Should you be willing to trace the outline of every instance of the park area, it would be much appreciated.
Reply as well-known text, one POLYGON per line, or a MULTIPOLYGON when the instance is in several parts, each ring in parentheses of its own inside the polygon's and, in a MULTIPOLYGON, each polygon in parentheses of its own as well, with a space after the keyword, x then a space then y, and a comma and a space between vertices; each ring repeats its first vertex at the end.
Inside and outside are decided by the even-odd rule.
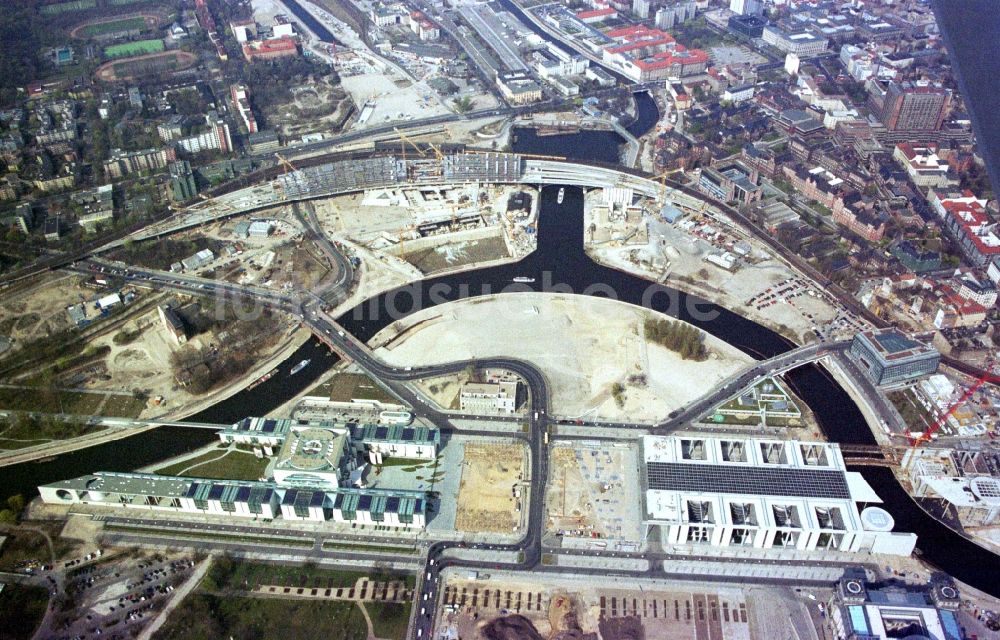
POLYGON ((165 45, 161 39, 147 39, 105 47, 104 52, 106 57, 113 59, 150 54, 164 51, 165 45))
POLYGON ((525 450, 521 444, 466 444, 461 481, 458 495, 455 528, 461 531, 492 532, 510 532, 516 530, 520 521, 519 506, 526 503, 523 496, 515 496, 515 491, 520 494, 525 468, 525 450))
POLYGON ((258 458, 255 454, 226 446, 214 447, 207 452, 193 457, 187 457, 156 469, 156 473, 164 475, 220 479, 255 481, 260 479, 264 474, 269 461, 266 457, 258 458))

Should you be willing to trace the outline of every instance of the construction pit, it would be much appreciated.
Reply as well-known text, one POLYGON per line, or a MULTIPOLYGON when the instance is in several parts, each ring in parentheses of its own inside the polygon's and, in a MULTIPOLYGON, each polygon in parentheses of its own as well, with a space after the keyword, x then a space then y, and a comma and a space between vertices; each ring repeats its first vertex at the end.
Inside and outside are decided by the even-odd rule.
POLYGON ((534 228, 538 204, 535 189, 521 187, 478 185, 464 185, 459 187, 432 186, 408 188, 373 189, 364 193, 333 198, 316 203, 316 213, 322 225, 332 237, 396 258, 427 274, 509 259, 520 259, 536 248, 534 228))
POLYGON ((461 572, 448 575, 443 583, 442 600, 438 608, 437 637, 494 640, 558 638, 574 638, 580 640, 745 640, 769 638, 766 620, 781 611, 787 621, 790 615, 802 617, 803 626, 809 624, 808 612, 800 594, 783 587, 757 587, 748 589, 701 583, 650 581, 639 590, 634 580, 624 580, 617 589, 613 579, 597 581, 567 576, 550 576, 541 581, 536 576, 461 572))
POLYGON ((507 533, 518 530, 522 521, 521 514, 528 503, 524 494, 526 481, 527 449, 520 443, 473 444, 468 442, 465 446, 461 479, 458 493, 455 526, 458 531, 507 533))
POLYGON ((550 450, 550 475, 545 495, 546 533, 561 537, 563 547, 602 548, 607 547, 607 540, 637 543, 642 540, 640 499, 638 485, 638 452, 632 443, 604 443, 594 446, 555 443, 550 450))

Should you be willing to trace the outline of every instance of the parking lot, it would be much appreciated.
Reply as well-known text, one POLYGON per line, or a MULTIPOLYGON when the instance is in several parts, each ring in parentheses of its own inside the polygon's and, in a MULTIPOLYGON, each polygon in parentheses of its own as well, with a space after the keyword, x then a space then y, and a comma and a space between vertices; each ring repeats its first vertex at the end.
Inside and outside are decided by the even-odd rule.
MULTIPOLYGON (((124 552, 102 557, 96 555, 65 563, 65 598, 73 606, 61 608, 66 612, 55 613, 49 630, 43 630, 35 637, 71 640, 81 640, 100 637, 117 638, 132 638, 161 611, 177 587, 186 580, 195 565, 192 556, 181 554, 162 554, 150 555, 133 552, 124 552)), ((49 577, 50 582, 55 584, 54 578, 49 577)))

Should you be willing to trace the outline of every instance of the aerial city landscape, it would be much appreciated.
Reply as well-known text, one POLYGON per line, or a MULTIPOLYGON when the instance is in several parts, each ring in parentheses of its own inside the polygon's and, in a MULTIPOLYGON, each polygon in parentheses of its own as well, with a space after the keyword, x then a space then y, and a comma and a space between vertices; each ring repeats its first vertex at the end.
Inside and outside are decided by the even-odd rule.
POLYGON ((7 0, 0 13, 0 640, 164 639, 503 640, 962 640, 1000 638, 1000 364, 1000 226, 999 4, 984 0, 7 0))

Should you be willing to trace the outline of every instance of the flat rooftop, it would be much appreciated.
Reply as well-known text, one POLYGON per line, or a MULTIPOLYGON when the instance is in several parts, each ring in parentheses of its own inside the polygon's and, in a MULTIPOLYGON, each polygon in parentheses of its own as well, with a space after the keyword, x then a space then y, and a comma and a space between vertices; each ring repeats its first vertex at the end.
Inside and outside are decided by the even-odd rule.
POLYGON ((780 468, 753 467, 744 465, 716 464, 646 462, 646 471, 649 490, 672 491, 707 494, 733 494, 775 496, 786 496, 848 500, 852 498, 844 472, 839 470, 778 467, 780 468))

